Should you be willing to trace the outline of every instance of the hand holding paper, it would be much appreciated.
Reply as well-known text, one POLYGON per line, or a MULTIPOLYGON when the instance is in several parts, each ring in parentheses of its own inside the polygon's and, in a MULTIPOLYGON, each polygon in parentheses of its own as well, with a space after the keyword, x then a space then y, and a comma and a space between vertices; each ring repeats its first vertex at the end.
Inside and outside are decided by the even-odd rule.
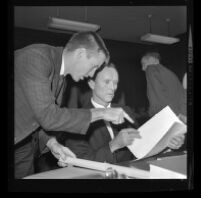
POLYGON ((186 124, 187 122, 187 117, 185 115, 181 114, 180 115, 179 113, 178 118, 186 124))
POLYGON ((67 158, 76 158, 76 156, 69 148, 62 146, 62 152, 63 152, 61 156, 59 158, 58 163, 57 161, 58 166, 63 167, 69 166, 68 165, 68 164, 64 162, 67 158))
POLYGON ((172 137, 172 140, 171 138, 168 144, 168 147, 172 149, 178 149, 182 146, 184 142, 185 136, 184 134, 179 134, 177 135, 172 137))
MULTIPOLYGON (((56 158, 60 161, 65 161, 67 157, 77 158, 76 157, 76 156, 69 148, 65 147, 58 143, 56 139, 54 137, 52 138, 47 142, 47 146, 50 150, 51 152, 54 156, 56 158)), ((67 166, 67 164, 59 162, 58 161, 58 165, 63 167, 66 166, 67 166)))
POLYGON ((175 147, 175 142, 177 146, 179 140, 181 145, 182 141, 177 138, 176 143, 175 141, 175 137, 182 134, 186 133, 187 128, 185 124, 181 121, 180 120, 171 109, 168 105, 158 113, 155 115, 138 129, 139 132, 140 130, 141 139, 137 139, 132 143, 133 144, 128 146, 129 150, 138 158, 141 158, 151 156, 156 154, 160 152, 164 149, 169 145, 175 147), (174 140, 172 139, 174 136, 174 140))
POLYGON ((122 129, 114 139, 110 142, 110 146, 111 152, 115 152, 114 151, 127 146, 132 144, 135 138, 141 138, 140 134, 139 136, 139 131, 135 130, 137 129, 131 128, 124 128, 126 129, 122 129))

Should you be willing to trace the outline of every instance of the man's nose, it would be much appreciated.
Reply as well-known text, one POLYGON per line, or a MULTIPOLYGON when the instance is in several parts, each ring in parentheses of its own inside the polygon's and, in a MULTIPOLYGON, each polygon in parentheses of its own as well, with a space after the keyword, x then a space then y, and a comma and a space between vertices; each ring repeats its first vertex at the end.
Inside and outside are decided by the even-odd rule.
POLYGON ((94 77, 93 76, 96 70, 96 68, 94 68, 89 74, 90 77, 94 77))
POLYGON ((114 82, 113 84, 112 81, 109 85, 109 87, 113 92, 115 89, 114 82))

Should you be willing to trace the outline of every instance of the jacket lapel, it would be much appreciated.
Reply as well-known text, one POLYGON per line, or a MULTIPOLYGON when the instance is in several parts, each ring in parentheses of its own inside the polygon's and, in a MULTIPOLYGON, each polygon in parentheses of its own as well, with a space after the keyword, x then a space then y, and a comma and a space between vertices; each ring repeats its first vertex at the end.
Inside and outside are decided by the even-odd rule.
POLYGON ((60 73, 61 65, 62 61, 62 57, 63 47, 58 47, 55 49, 56 48, 52 49, 51 50, 52 62, 54 67, 53 70, 52 82, 52 86, 51 88, 54 95, 56 98, 56 94, 58 94, 59 85, 60 73))
MULTIPOLYGON (((102 128, 100 136, 101 134, 103 139, 104 138, 107 143, 108 139, 111 140, 111 137, 106 125, 107 124, 103 121, 105 120, 100 120, 100 122, 102 122, 104 127, 102 128)), ((85 106, 88 108, 94 108, 94 107, 91 102, 91 99, 88 104, 88 105, 85 106)), ((114 136, 116 136, 117 131, 113 129, 112 124, 111 126, 111 122, 110 124, 112 129, 114 133, 114 136)))

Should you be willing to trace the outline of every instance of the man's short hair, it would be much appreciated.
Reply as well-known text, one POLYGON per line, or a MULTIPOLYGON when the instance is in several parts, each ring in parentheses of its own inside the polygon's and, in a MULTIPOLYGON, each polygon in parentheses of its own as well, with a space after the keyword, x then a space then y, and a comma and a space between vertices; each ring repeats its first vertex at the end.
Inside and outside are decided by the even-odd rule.
POLYGON ((88 54, 88 55, 92 54, 96 52, 100 52, 101 51, 105 55, 107 60, 109 61, 109 57, 110 57, 108 49, 107 49, 103 40, 97 33, 89 31, 84 31, 86 32, 80 32, 73 34, 73 35, 70 39, 68 43, 67 43, 65 47, 67 50, 72 52, 73 51, 79 48, 84 48, 87 50, 88 54))
POLYGON ((157 52, 148 52, 143 55, 141 61, 143 59, 147 59, 151 57, 153 57, 159 60, 159 63, 161 61, 161 57, 159 53, 157 52))
POLYGON ((115 68, 113 69, 117 70, 115 65, 114 64, 114 63, 109 62, 108 64, 104 63, 96 70, 93 76, 94 77, 89 78, 94 81, 95 81, 96 78, 98 74, 99 73, 106 67, 111 68, 115 68))

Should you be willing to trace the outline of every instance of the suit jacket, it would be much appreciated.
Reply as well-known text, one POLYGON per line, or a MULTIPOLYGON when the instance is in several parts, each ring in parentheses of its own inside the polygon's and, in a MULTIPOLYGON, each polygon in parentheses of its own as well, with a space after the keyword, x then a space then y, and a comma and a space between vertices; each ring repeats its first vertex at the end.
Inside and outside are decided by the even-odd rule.
MULTIPOLYGON (((129 151, 127 147, 117 150, 113 153, 111 151, 109 147, 109 142, 111 141, 111 137, 104 121, 102 119, 91 124, 87 133, 84 137, 83 135, 69 134, 67 135, 65 143, 65 146, 69 147, 77 156, 79 158, 102 162, 115 163, 130 160, 134 158, 133 154, 129 151)), ((126 122, 120 125, 114 125, 110 123, 114 133, 115 137, 121 129, 129 127, 129 125, 127 121, 126 122)), ((134 119, 134 118, 131 111, 128 107, 123 107, 126 112, 134 119)), ((93 106, 90 101, 86 106, 86 108, 93 108, 93 106)), ((119 105, 112 104, 113 107, 117 107, 119 105)))
POLYGON ((186 96, 185 91, 181 83, 176 75, 171 71, 162 65, 158 64, 160 65, 149 65, 146 70, 147 88, 147 94, 149 102, 149 114, 151 117, 155 114, 162 110, 165 106, 169 105, 172 110, 177 114, 181 113, 185 115, 186 115, 186 96))
MULTIPOLYGON (((60 108, 61 98, 64 87, 59 87, 60 72, 63 48, 61 47, 55 47, 44 44, 34 44, 15 51, 15 101, 15 144, 21 141, 31 134, 35 130, 40 127, 44 131, 65 131, 75 133, 85 134, 89 126, 91 118, 91 114, 89 110, 85 109, 74 109, 60 108)), ((49 137, 49 136, 43 132, 40 131, 39 136, 43 139, 45 145, 49 137)))

